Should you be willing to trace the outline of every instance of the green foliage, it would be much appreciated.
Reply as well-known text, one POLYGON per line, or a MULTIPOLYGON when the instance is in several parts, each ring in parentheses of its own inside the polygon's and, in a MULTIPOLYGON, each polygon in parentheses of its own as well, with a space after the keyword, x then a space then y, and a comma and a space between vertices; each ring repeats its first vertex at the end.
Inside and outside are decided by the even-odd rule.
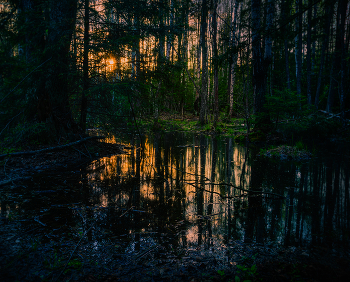
POLYGON ((244 282, 248 282, 252 281, 256 278, 257 274, 257 269, 256 264, 251 265, 250 267, 242 265, 237 265, 238 271, 236 272, 240 275, 236 275, 235 278, 235 282, 239 282, 243 281, 244 282))
POLYGON ((225 274, 224 270, 217 270, 217 273, 222 277, 220 278, 225 278, 226 275, 225 274))
POLYGON ((75 259, 71 260, 68 264, 68 267, 70 267, 74 269, 80 269, 82 266, 83 265, 82 262, 77 259, 75 259))
POLYGON ((286 88, 282 90, 275 89, 273 96, 266 96, 267 104, 266 102, 266 107, 270 115, 271 119, 277 122, 278 120, 288 118, 294 116, 298 116, 302 114, 304 109, 303 110, 302 105, 305 105, 305 99, 301 97, 298 97, 297 93, 286 88))

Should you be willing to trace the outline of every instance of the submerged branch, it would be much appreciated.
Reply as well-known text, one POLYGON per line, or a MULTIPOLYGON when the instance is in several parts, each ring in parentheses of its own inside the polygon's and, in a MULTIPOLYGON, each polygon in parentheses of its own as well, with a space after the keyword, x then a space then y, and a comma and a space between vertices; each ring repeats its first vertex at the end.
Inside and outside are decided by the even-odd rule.
POLYGON ((250 190, 237 187, 231 184, 225 183, 219 183, 221 184, 215 183, 206 182, 204 183, 196 183, 199 184, 210 185, 229 186, 233 187, 236 189, 246 192, 250 193, 248 194, 246 194, 234 196, 225 196, 218 192, 213 191, 200 187, 194 183, 187 182, 185 183, 206 192, 215 194, 219 196, 223 199, 231 199, 249 196, 253 196, 250 194, 259 194, 272 195, 278 197, 282 199, 286 198, 285 196, 275 193, 271 192, 259 191, 250 190))
MULTIPOLYGON (((230 183, 215 183, 211 182, 211 180, 206 177, 205 176, 206 181, 204 182, 199 182, 193 183, 185 181, 183 181, 187 184, 200 189, 206 192, 215 194, 219 195, 222 199, 226 199, 237 198, 245 196, 251 196, 249 195, 229 196, 224 196, 217 192, 208 190, 205 189, 197 186, 198 184, 222 186, 229 186, 242 191, 255 194, 263 194, 276 196, 283 199, 287 197, 284 196, 276 193, 271 192, 257 191, 245 189, 236 186, 230 183)), ((190 175, 196 176, 200 176, 197 174, 191 173, 175 168, 171 166, 167 166, 173 169, 174 169, 190 175)))

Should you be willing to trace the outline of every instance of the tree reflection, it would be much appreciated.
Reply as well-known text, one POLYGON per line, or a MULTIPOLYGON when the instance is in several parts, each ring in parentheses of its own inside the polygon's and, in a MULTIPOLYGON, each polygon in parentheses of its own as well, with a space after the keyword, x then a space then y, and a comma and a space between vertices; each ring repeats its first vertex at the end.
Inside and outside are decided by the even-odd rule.
POLYGON ((163 244, 169 244, 169 248, 189 248, 194 245, 208 249, 215 244, 228 244, 234 240, 240 240, 249 243, 275 242, 286 246, 297 245, 303 246, 334 242, 335 230, 341 234, 335 236, 344 238, 349 232, 349 186, 349 177, 344 163, 330 159, 325 163, 320 161, 304 163, 276 162, 258 157, 247 147, 242 147, 234 143, 231 138, 209 138, 203 135, 157 133, 151 138, 147 136, 143 156, 137 148, 137 141, 129 155, 108 158, 94 164, 93 172, 87 174, 85 186, 94 187, 91 193, 85 193, 84 205, 101 204, 107 199, 110 215, 108 222, 132 207, 139 212, 129 210, 128 215, 108 225, 115 234, 133 234, 133 241, 142 241, 142 233, 155 232, 157 240, 163 244), (100 184, 96 182, 99 178, 100 184))

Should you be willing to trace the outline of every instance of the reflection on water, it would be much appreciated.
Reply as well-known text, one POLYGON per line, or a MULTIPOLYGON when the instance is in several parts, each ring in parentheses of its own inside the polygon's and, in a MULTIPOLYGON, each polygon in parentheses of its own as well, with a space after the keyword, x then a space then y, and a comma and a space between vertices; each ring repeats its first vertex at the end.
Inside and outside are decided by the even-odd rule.
MULTIPOLYGON (((93 162, 86 167, 77 169, 69 174, 39 175, 29 184, 30 188, 19 192, 14 191, 1 194, 1 215, 8 218, 13 213, 35 219, 31 222, 50 230, 45 236, 50 240, 60 237, 79 237, 85 232, 89 241, 89 252, 102 253, 107 246, 112 245, 120 253, 137 253, 139 258, 158 247, 174 251, 178 257, 190 250, 199 250, 211 252, 211 256, 221 258, 229 254, 229 246, 247 243, 263 243, 269 245, 300 246, 306 247, 324 245, 333 248, 348 248, 350 229, 349 161, 344 157, 332 155, 299 163, 261 159, 251 149, 238 145, 230 138, 180 133, 164 133, 143 138, 144 146, 141 151, 138 139, 131 141, 128 153, 124 155, 105 157, 93 162), (125 243, 113 243, 115 239, 125 243)), ((113 258, 105 254, 105 261, 113 258)))
POLYGON ((101 159, 92 163, 87 169, 86 183, 93 206, 106 207, 106 220, 115 233, 138 234, 134 239, 145 238, 155 238, 154 234, 171 234, 173 238, 171 244, 186 248, 197 247, 222 246, 233 240, 242 242, 273 243, 286 245, 305 246, 319 244, 347 245, 349 233, 350 200, 349 195, 349 171, 345 161, 329 158, 325 160, 317 159, 302 163, 280 162, 258 159, 250 150, 234 143, 231 138, 213 138, 200 135, 179 133, 175 134, 157 134, 144 140, 143 153, 137 141, 129 145, 134 147, 127 155, 115 156, 101 159), (113 223, 108 219, 113 217, 111 207, 118 208, 118 215, 123 211, 129 211, 123 222, 113 223))

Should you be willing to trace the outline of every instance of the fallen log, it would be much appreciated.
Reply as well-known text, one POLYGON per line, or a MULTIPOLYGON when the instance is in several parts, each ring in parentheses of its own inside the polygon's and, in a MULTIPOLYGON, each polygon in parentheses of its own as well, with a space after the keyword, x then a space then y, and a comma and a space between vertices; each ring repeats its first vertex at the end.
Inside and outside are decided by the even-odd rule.
POLYGON ((104 139, 107 137, 101 136, 90 136, 70 143, 53 147, 46 148, 38 150, 32 151, 26 151, 9 153, 0 155, 0 159, 3 158, 13 156, 18 156, 33 155, 37 154, 42 153, 64 149, 68 147, 80 144, 85 142, 89 140, 96 139, 104 139))
POLYGON ((14 178, 10 179, 0 182, 0 187, 3 186, 4 186, 8 184, 12 184, 14 182, 22 180, 28 180, 32 178, 30 177, 16 177, 18 178, 14 178))

